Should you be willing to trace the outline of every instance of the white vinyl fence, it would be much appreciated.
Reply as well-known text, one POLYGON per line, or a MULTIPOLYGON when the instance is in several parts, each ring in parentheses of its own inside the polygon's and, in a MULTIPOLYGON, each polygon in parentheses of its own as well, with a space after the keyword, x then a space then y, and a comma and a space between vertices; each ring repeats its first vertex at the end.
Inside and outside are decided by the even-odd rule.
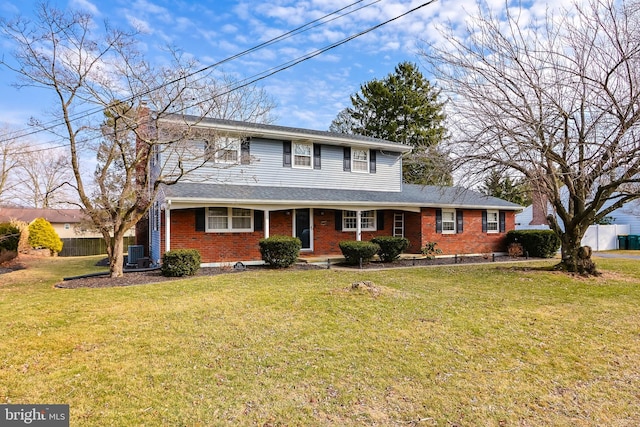
POLYGON ((580 243, 584 246, 590 246, 595 251, 613 250, 618 249, 618 235, 630 235, 630 225, 591 225, 588 229, 580 243))

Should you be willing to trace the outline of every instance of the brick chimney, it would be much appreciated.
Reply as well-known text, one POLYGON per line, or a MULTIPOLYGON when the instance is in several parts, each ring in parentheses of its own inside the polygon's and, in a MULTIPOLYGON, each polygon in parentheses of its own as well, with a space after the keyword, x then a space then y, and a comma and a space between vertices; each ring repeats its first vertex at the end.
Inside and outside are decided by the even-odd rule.
POLYGON ((548 225, 547 217, 548 215, 548 200, 547 196, 538 191, 534 190, 532 196, 532 219, 528 225, 548 225))

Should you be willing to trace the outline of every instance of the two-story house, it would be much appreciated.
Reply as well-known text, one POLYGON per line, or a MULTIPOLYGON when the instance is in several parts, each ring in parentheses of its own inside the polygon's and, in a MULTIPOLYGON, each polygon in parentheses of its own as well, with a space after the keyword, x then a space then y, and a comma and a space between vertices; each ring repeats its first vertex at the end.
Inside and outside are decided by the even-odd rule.
MULTIPOLYGON (((383 235, 404 236, 410 240, 409 252, 418 254, 427 242, 435 242, 444 254, 477 254, 503 252, 505 232, 514 228, 514 215, 521 207, 512 203, 457 187, 441 187, 404 184, 402 180, 402 157, 411 151, 410 146, 373 138, 278 126, 182 116, 175 116, 175 126, 187 123, 196 126, 189 143, 193 150, 209 153, 207 164, 184 178, 177 184, 165 187, 150 215, 150 256, 156 262, 164 251, 182 248, 199 249, 204 267, 238 262, 261 263, 258 241, 263 238, 275 235, 298 236, 302 242, 302 254, 328 257, 340 255, 339 242, 345 240, 366 240, 383 235)), ((168 168, 177 166, 178 156, 167 155, 161 161, 168 168)))

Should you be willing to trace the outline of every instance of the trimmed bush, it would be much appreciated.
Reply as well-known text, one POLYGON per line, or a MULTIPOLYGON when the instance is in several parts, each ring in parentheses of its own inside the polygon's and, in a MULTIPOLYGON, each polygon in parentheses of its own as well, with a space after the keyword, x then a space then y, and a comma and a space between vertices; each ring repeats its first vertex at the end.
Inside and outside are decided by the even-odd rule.
POLYGON ((352 265, 358 265, 361 259, 363 264, 369 263, 374 256, 380 249, 380 245, 367 241, 343 241, 338 243, 347 264, 352 265))
POLYGON ((199 251, 192 249, 178 249, 166 252, 163 256, 161 270, 162 275, 168 277, 180 277, 193 275, 200 269, 201 257, 199 251))
POLYGON ((29 226, 29 243, 32 248, 36 249, 40 249, 44 248, 49 249, 52 255, 61 251, 63 246, 63 243, 51 223, 43 218, 36 218, 29 226))
POLYGON ((380 250, 377 252, 382 262, 392 262, 400 257, 400 255, 409 245, 409 240, 403 237, 385 236, 380 236, 372 239, 371 242, 380 246, 380 250))
POLYGON ((261 239, 259 242, 260 251, 262 255, 262 259, 269 265, 275 268, 285 268, 291 266, 297 261, 301 247, 301 241, 299 238, 290 236, 272 236, 272 237, 261 239))
POLYGON ((20 231, 17 227, 10 223, 0 223, 0 250, 4 249, 4 250, 8 251, 17 252, 20 238, 20 231))
POLYGON ((554 231, 550 230, 513 230, 508 232, 506 237, 508 246, 513 243, 520 243, 525 252, 528 252, 529 256, 544 258, 552 258, 557 252, 561 245, 560 239, 554 231))

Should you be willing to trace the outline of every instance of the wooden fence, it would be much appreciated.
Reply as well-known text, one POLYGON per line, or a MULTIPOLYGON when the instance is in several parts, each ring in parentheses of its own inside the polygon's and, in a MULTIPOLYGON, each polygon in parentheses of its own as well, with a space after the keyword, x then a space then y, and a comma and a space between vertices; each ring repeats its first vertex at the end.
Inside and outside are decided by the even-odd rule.
MULTIPOLYGON (((63 248, 59 255, 60 256, 82 256, 106 254, 106 246, 105 241, 101 238, 62 238, 63 248)), ((128 245, 135 245, 135 236, 124 237, 124 250, 126 251, 128 245)))

